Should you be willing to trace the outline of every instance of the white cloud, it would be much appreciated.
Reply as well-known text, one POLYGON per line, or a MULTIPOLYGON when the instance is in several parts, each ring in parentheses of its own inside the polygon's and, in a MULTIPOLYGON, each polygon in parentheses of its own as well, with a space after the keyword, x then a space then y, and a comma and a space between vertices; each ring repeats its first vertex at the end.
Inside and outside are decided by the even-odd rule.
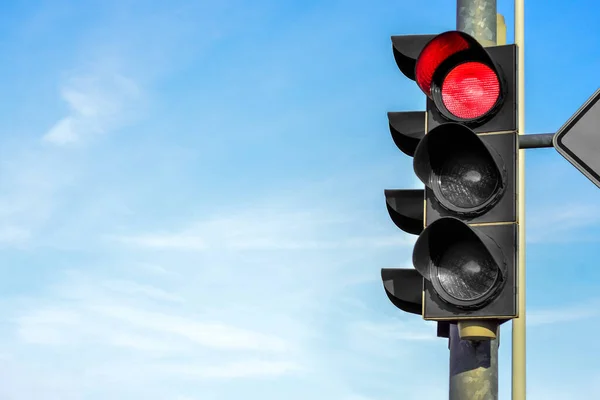
POLYGON ((77 141, 78 137, 75 126, 73 126, 77 124, 73 117, 65 117, 55 124, 44 136, 44 140, 57 144, 62 145, 70 143, 77 141))
MULTIPOLYGON (((319 207, 310 211, 296 212, 261 205, 248 208, 228 218, 211 218, 190 224, 172 234, 147 235, 112 237, 123 239, 126 252, 100 258, 102 264, 90 270, 84 264, 68 275, 56 276, 56 283, 47 294, 28 299, 23 307, 15 307, 15 347, 35 351, 40 358, 58 351, 66 357, 88 349, 95 349, 85 359, 95 367, 86 369, 87 376, 98 380, 93 385, 107 385, 113 388, 127 385, 138 393, 147 381, 171 385, 179 381, 245 379, 291 375, 297 377, 324 370, 322 365, 326 357, 315 343, 327 336, 319 325, 319 318, 361 319, 353 307, 334 295, 343 289, 345 297, 351 296, 352 285, 371 285, 378 280, 377 269, 371 274, 348 264, 355 256, 347 253, 355 248, 359 253, 395 246, 407 251, 410 241, 401 234, 389 238, 370 226, 369 219, 347 219, 319 207), (269 250, 299 248, 316 250, 310 256, 303 252, 294 258, 286 251, 268 251, 258 254, 246 252, 250 248, 269 250), (350 226, 356 227, 356 236, 336 238, 350 226), (181 249, 195 249, 198 253, 180 253, 181 249), (163 251, 156 253, 145 251, 156 248, 163 251)), ((340 340, 348 344, 350 351, 362 351, 367 356, 389 353, 389 347, 404 342, 413 344, 435 339, 435 330, 419 329, 418 325, 378 326, 358 323, 353 329, 341 332, 340 340)), ((343 387, 348 375, 345 367, 331 376, 343 387)), ((78 378, 67 370, 60 372, 63 380, 78 378)), ((80 365, 76 356, 69 364, 74 369, 80 365)), ((374 311, 368 306, 361 313, 374 311)), ((290 209, 298 209, 295 204, 289 203, 290 209)), ((198 392, 185 390, 193 396, 198 392)))
POLYGON ((331 219, 331 214, 323 212, 297 213, 276 212, 260 215, 242 214, 237 216, 197 222, 187 229, 170 233, 142 233, 135 235, 113 235, 108 238, 129 245, 153 249, 163 249, 197 251, 216 250, 284 250, 307 249, 352 249, 356 248, 407 247, 414 245, 417 237, 399 232, 393 235, 383 236, 375 234, 367 235, 360 229, 356 229, 358 236, 348 229, 343 236, 334 234, 357 220, 331 219))
MULTIPOLYGON (((219 322, 208 322, 188 317, 149 311, 116 305, 96 305, 97 300, 88 304, 84 303, 67 308, 47 307, 28 311, 17 319, 18 338, 27 343, 58 345, 95 342, 123 346, 128 344, 137 349, 149 348, 148 343, 157 343, 165 340, 182 344, 188 343, 187 347, 198 345, 213 349, 232 350, 254 350, 264 352, 281 352, 288 348, 286 341, 273 335, 256 332, 219 322), (142 337, 145 343, 139 342, 132 345, 134 337, 142 337)), ((109 303, 106 298, 102 303, 109 303)))
POLYGON ((104 282, 104 286, 108 289, 125 294, 138 295, 142 295, 147 298, 162 300, 170 302, 181 303, 185 300, 180 296, 166 291, 159 288, 148 285, 145 285, 130 281, 116 280, 104 282))
POLYGON ((13 245, 22 243, 27 241, 31 237, 31 232, 27 229, 21 227, 13 226, 5 226, 0 228, 0 243, 13 245))
POLYGON ((232 350, 243 349, 266 351, 282 351, 286 349, 287 345, 285 341, 277 337, 248 330, 217 322, 200 322, 190 318, 135 309, 118 306, 90 306, 89 310, 101 315, 119 320, 126 324, 149 331, 170 334, 206 347, 232 350))
POLYGON ((130 381, 142 383, 146 380, 151 379, 163 381, 191 382, 195 382, 199 379, 209 381, 214 384, 221 380, 257 379, 278 377, 297 373, 302 371, 303 367, 293 362, 279 361, 268 361, 256 359, 248 359, 243 361, 229 362, 216 362, 209 364, 200 360, 187 363, 166 361, 161 363, 151 362, 138 365, 114 366, 115 367, 100 366, 88 368, 87 375, 101 382, 107 382, 114 383, 126 377, 130 381))
POLYGON ((102 133, 118 128, 134 119, 139 111, 141 96, 141 88, 131 79, 111 70, 106 71, 96 70, 85 75, 72 76, 61 89, 61 98, 68 104, 70 111, 69 115, 61 119, 43 136, 43 140, 58 145, 65 145, 79 141, 83 136, 98 133, 102 133))
POLYGON ((219 242, 219 246, 239 250, 249 249, 260 250, 283 250, 306 249, 317 249, 372 248, 398 246, 409 246, 413 244, 414 240, 410 237, 399 234, 400 235, 377 237, 359 237, 347 239, 333 240, 324 239, 322 240, 287 240, 283 237, 279 236, 243 239, 234 239, 230 241, 219 242))
POLYGON ((528 384, 528 389, 527 398, 533 400, 557 400, 572 399, 591 400, 600 398, 600 374, 598 370, 587 370, 583 371, 577 370, 570 374, 565 374, 564 370, 560 369, 555 375, 555 377, 542 376, 542 377, 537 376, 533 385, 528 384))
POLYGON ((79 314, 70 310, 64 310, 52 308, 35 310, 18 318, 17 332, 21 340, 27 343, 56 345, 68 343, 67 337, 63 332, 68 332, 70 336, 76 328, 80 326, 81 319, 79 314))
POLYGON ((384 340, 403 341, 431 341, 438 340, 435 327, 432 323, 427 323, 417 316, 413 316, 412 320, 406 321, 379 322, 365 321, 360 322, 354 325, 353 329, 355 329, 358 335, 364 335, 376 339, 376 341, 384 340))
MULTIPOLYGON (((549 207, 540 207, 532 209, 527 221, 528 226, 527 241, 532 243, 569 242, 582 240, 584 233, 580 230, 596 226, 600 223, 600 207, 596 204, 592 204, 573 202, 549 207)), ((595 238, 600 241, 600 236, 595 238)))
POLYGON ((526 321, 529 326, 536 326, 554 324, 560 324, 568 322, 580 320, 597 317, 600 315, 600 300, 591 300, 576 305, 557 307, 546 309, 532 310, 527 312, 526 321))
POLYGON ((167 367, 166 370, 170 373, 186 376, 192 378, 215 379, 247 378, 264 377, 271 377, 283 375, 298 371, 302 369, 298 364, 290 362, 275 362, 259 360, 246 360, 244 361, 206 367, 184 366, 167 367))
POLYGON ((189 250, 205 250, 207 246, 204 238, 196 235, 182 234, 143 234, 135 236, 124 236, 116 237, 115 239, 125 244, 156 249, 189 250))
POLYGON ((71 167, 70 160, 63 157, 59 157, 34 149, 29 149, 11 142, 2 149, 6 152, 0 158, 0 244, 6 246, 19 247, 30 243, 51 219, 56 208, 60 202, 63 189, 74 183, 81 171, 71 167))
MULTIPOLYGON (((364 366, 355 366, 355 368, 362 369, 369 365, 373 368, 379 365, 386 365, 393 360, 410 358, 415 351, 423 350, 423 346, 435 345, 441 339, 437 338, 435 327, 425 322, 417 316, 403 315, 407 318, 401 320, 388 316, 384 319, 362 319, 350 320, 346 326, 345 333, 342 337, 347 341, 346 345, 349 350, 358 357, 364 360, 364 366)), ((364 318, 368 318, 374 314, 374 309, 366 313, 362 313, 364 318)))
MULTIPOLYGON (((86 366, 86 374, 99 386, 110 384, 113 389, 123 384, 136 386, 138 390, 149 382, 167 381, 172 383, 178 381, 237 379, 252 379, 293 374, 303 371, 304 367, 297 357, 297 344, 295 336, 283 337, 270 331, 277 321, 269 321, 269 314, 263 315, 256 309, 253 320, 265 321, 262 331, 246 327, 244 319, 235 320, 230 313, 192 312, 197 305, 180 302, 181 298, 166 290, 145 284, 115 279, 97 282, 96 286, 89 286, 95 279, 89 276, 74 273, 67 285, 57 286, 51 296, 31 299, 15 311, 15 332, 17 341, 12 344, 13 348, 34 350, 35 358, 45 360, 49 350, 58 347, 70 368, 86 366), (84 360, 75 355, 82 351, 87 352, 84 360), (77 281, 81 290, 70 290, 77 281)), ((78 379, 73 373, 62 369, 56 371, 63 380, 78 379)), ((208 290, 205 285, 199 290, 208 290)), ((209 311, 213 306, 206 304, 209 311)))
POLYGON ((147 333, 142 334, 138 334, 131 332, 115 332, 114 334, 104 337, 106 344, 127 349, 150 353, 163 353, 174 354, 184 352, 190 348, 175 340, 166 340, 149 337, 147 333))
POLYGON ((351 395, 344 400, 374 400, 374 398, 373 397, 369 397, 361 395, 359 395, 353 394, 355 395, 351 395))

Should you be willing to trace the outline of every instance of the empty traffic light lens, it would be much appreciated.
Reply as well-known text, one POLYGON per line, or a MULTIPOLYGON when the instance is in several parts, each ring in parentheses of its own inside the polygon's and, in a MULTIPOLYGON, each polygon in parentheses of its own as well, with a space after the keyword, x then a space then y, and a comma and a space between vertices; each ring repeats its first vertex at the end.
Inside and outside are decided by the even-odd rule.
POLYGON ((499 277, 499 271, 493 259, 480 242, 472 241, 464 241, 462 242, 456 242, 447 248, 441 256, 438 263, 437 274, 437 278, 441 287, 447 294, 460 301, 474 301, 483 297, 490 292, 494 288, 499 277))
POLYGON ((498 189, 501 180, 497 168, 491 159, 480 152, 469 152, 465 150, 455 153, 453 157, 447 157, 439 169, 438 184, 440 193, 445 199, 453 205, 460 208, 467 209, 478 207, 487 202, 495 193, 498 189))
MULTIPOLYGON (((500 237, 494 234, 498 229, 507 232, 516 232, 515 226, 504 225, 500 228, 478 227, 471 227, 466 223, 454 217, 443 217, 431 223, 418 238, 413 253, 413 263, 415 268, 431 286, 425 281, 425 290, 433 289, 440 300, 457 307, 468 309, 481 309, 499 293, 506 286, 507 264, 503 251, 495 240, 500 237)), ((429 297, 425 297, 426 304, 429 297)))
POLYGON ((483 116, 489 112, 495 105, 498 101, 500 94, 500 83, 498 77, 492 68, 485 64, 478 62, 467 62, 457 66, 450 71, 445 78, 442 84, 441 90, 442 100, 448 111, 455 116, 462 119, 475 119, 483 116))

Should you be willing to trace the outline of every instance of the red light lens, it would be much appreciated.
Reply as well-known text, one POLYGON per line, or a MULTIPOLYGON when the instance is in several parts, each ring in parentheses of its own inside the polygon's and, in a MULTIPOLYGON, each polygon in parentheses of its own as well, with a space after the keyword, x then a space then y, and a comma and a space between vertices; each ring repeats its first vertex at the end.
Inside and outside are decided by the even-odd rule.
POLYGON ((429 96, 431 93, 431 85, 434 73, 443 61, 454 54, 467 49, 470 47, 469 42, 464 38, 460 32, 454 31, 450 31, 437 36, 424 47, 417 60, 415 70, 415 78, 416 82, 423 92, 429 96))
POLYGON ((441 88, 442 100, 445 106, 450 113, 461 119, 474 119, 483 116, 492 109, 498 100, 500 93, 500 83, 498 77, 492 68, 486 65, 478 62, 468 62, 459 65, 450 71, 445 78, 441 88))

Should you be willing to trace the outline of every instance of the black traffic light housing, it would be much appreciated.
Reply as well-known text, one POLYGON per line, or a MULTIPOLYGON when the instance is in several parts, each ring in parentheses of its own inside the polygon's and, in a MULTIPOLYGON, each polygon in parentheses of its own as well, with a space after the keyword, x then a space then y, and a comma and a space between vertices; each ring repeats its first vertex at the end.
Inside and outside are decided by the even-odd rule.
POLYGON ((518 153, 517 136, 514 132, 497 134, 478 135, 465 126, 457 123, 447 123, 430 130, 415 153, 414 168, 417 177, 426 184, 426 226, 442 217, 458 215, 472 223, 501 222, 516 221, 516 158, 518 153), (481 174, 487 184, 469 196, 453 190, 451 173, 460 171, 447 170, 451 165, 455 169, 464 168, 469 165, 473 167, 472 173, 481 174))
POLYGON ((422 311, 423 277, 419 272, 413 269, 407 269, 385 268, 381 270, 381 276, 384 286, 385 291, 389 299, 395 306, 403 311, 414 314, 421 315, 422 311))
MULTIPOLYGON (((517 130, 518 109, 517 108, 517 50, 515 45, 501 45, 503 46, 488 47, 485 50, 491 59, 495 68, 499 73, 503 88, 501 101, 497 108, 493 113, 493 118, 480 120, 473 123, 464 123, 477 133, 496 132, 513 132, 517 130)), ((432 99, 427 97, 427 123, 430 130, 441 124, 454 120, 441 113, 432 99)))
POLYGON ((426 113, 422 111, 415 111, 411 112, 388 112, 389 128, 395 144, 402 152, 412 157, 416 148, 420 141, 425 135, 425 119, 426 113))
POLYGON ((427 96, 428 129, 430 130, 443 123, 453 121, 470 126, 476 133, 485 132, 515 131, 517 126, 516 91, 516 45, 509 45, 484 48, 473 38, 465 33, 457 31, 449 31, 436 36, 426 44, 415 62, 415 78, 418 85, 427 96), (493 92, 495 96, 479 96, 478 105, 472 104, 472 109, 477 115, 460 116, 448 109, 444 94, 444 89, 451 95, 452 86, 461 86, 461 78, 467 74, 469 79, 478 78, 482 82, 480 88, 493 92), (483 104, 488 104, 482 109, 478 108, 483 104))
POLYGON ((386 204, 390 217, 399 229, 411 234, 418 235, 424 230, 424 209, 423 205, 424 197, 424 189, 406 190, 385 190, 386 204))
POLYGON ((515 296, 516 270, 516 255, 515 250, 516 224, 493 225, 472 227, 453 217, 445 217, 431 224, 419 238, 415 246, 413 257, 414 266, 424 278, 424 304, 423 315, 425 319, 454 321, 462 319, 485 318, 508 319, 517 315, 515 296))
MULTIPOLYGON (((381 270, 387 296, 399 309, 416 314, 418 291, 422 289, 421 314, 424 319, 445 322, 488 319, 500 323, 517 316, 517 168, 518 162, 516 45, 498 46, 485 49, 473 38, 462 32, 450 31, 437 35, 392 36, 394 55, 398 67, 408 78, 413 79, 427 96, 425 124, 421 112, 388 113, 391 133, 395 143, 404 153, 414 157, 414 171, 425 186, 422 198, 420 190, 386 190, 386 202, 390 216, 400 229, 419 236, 413 252, 414 269, 381 270)), ((444 331, 444 324, 437 327, 444 331)))
POLYGON ((428 42, 429 42, 437 35, 427 34, 425 35, 413 35, 391 36, 392 47, 394 58, 398 67, 405 76, 411 80, 415 80, 415 67, 416 61, 419 55, 428 42))

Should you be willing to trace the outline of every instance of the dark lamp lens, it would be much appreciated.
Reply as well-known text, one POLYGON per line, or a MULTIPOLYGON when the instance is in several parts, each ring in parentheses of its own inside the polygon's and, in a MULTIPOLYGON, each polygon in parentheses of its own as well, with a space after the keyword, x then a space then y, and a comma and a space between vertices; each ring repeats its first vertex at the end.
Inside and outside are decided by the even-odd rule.
POLYGON ((494 106, 497 102, 500 95, 500 83, 498 77, 492 68, 484 64, 477 62, 468 62, 459 65, 450 71, 445 78, 442 84, 441 90, 442 100, 445 106, 450 113, 461 119, 476 119, 488 113, 494 106))
POLYGON ((448 248, 440 257, 437 272, 437 278, 443 290, 449 295, 461 301, 471 301, 476 300, 486 295, 489 291, 493 289, 499 277, 499 271, 494 261, 489 254, 480 243, 469 241, 464 242, 458 242, 448 248))
POLYGON ((445 159, 439 170, 438 182, 440 193, 447 201, 457 207, 467 209, 474 208, 482 205, 493 196, 498 189, 501 178, 496 167, 491 159, 483 155, 479 152, 473 152, 461 151, 445 159))

